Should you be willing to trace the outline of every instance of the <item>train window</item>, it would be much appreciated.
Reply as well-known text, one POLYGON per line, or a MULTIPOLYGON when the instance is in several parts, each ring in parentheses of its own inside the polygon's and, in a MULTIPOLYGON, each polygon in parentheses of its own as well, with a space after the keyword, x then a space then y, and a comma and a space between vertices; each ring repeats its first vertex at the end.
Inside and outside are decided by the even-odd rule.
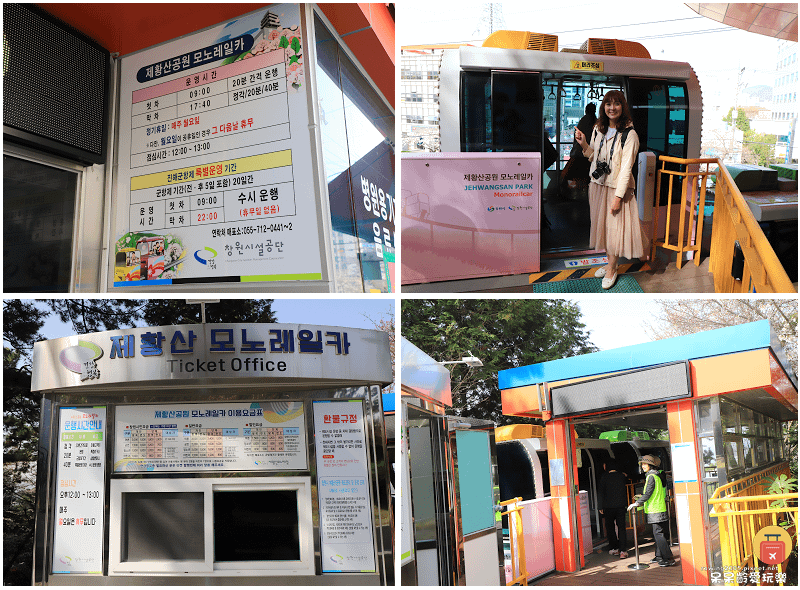
POLYGON ((491 103, 491 76, 487 73, 462 72, 461 81, 461 152, 483 152, 490 151, 491 121, 490 107, 491 103))
MULTIPOLYGON (((652 151, 657 156, 664 155, 681 158, 687 158, 688 98, 686 84, 661 80, 630 78, 629 83, 629 93, 628 98, 634 125, 640 137, 640 151, 652 151)), ((680 185, 676 182, 673 186, 672 203, 680 202, 680 185)), ((666 205, 667 201, 668 183, 663 183, 660 198, 660 205, 666 205)), ((678 165, 667 164, 666 169, 678 170, 678 165)))
POLYGON ((496 151, 541 152, 542 125, 541 76, 537 73, 503 72, 461 72, 461 152, 492 152, 496 151))

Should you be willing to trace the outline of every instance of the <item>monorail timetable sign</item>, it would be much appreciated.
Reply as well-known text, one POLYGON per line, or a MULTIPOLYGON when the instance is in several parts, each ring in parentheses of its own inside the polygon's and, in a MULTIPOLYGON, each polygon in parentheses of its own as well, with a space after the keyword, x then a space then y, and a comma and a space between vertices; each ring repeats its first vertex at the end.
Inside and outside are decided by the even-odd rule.
POLYGON ((37 391, 59 388, 143 382, 222 380, 249 378, 309 382, 340 382, 388 383, 392 381, 388 336, 381 331, 302 324, 199 324, 195 325, 150 327, 97 333, 39 342, 34 347, 32 390, 37 391))
POLYGON ((114 287, 147 286, 192 283, 322 280, 318 211, 314 187, 305 71, 307 43, 301 33, 299 4, 274 5, 225 23, 122 58, 117 152, 119 160, 114 217, 114 287))
POLYGON ((306 432, 303 403, 299 401, 180 404, 169 403, 134 406, 117 406, 115 417, 114 472, 120 472, 239 471, 283 471, 307 469, 306 446, 306 432))
POLYGON ((52 573, 83 573, 102 574, 103 556, 105 456, 105 436, 106 407, 93 407, 89 408, 61 408, 59 418, 57 478, 55 506, 53 553, 52 573))

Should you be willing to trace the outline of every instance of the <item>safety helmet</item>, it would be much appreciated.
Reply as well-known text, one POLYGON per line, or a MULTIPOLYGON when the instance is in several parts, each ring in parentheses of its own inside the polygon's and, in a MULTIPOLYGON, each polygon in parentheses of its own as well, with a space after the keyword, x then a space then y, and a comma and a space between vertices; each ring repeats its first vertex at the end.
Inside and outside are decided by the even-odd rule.
POLYGON ((639 461, 640 464, 648 464, 657 467, 660 465, 660 459, 652 455, 647 454, 641 457, 639 461))

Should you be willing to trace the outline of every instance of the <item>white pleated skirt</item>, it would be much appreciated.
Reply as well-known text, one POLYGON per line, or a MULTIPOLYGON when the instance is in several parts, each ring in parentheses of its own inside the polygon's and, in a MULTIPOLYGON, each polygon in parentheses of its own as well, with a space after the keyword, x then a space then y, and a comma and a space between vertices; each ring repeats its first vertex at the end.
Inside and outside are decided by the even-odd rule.
POLYGON ((604 250, 609 254, 631 259, 642 258, 646 247, 638 213, 638 207, 633 188, 626 192, 620 211, 612 214, 611 209, 613 204, 615 188, 603 186, 593 182, 589 182, 589 198, 591 222, 590 237, 590 243, 595 249, 604 250))

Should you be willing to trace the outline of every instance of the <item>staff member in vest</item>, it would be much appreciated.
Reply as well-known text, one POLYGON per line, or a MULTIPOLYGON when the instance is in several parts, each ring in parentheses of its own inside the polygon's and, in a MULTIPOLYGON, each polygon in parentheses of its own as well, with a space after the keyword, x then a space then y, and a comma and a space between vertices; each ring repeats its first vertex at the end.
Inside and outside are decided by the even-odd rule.
POLYGON ((583 151, 583 155, 591 161, 589 191, 589 199, 591 223, 590 234, 590 243, 595 249, 607 251, 608 264, 596 271, 595 276, 603 279, 602 287, 607 290, 615 284, 617 277, 617 264, 620 257, 630 259, 643 257, 644 245, 638 214, 638 207, 634 193, 635 183, 632 172, 639 146, 639 138, 633 127, 630 111, 623 93, 613 89, 604 96, 590 142, 582 131, 576 128, 575 139, 583 151), (625 137, 624 148, 620 135, 625 137))
POLYGON ((646 475, 646 482, 644 492, 636 501, 628 507, 629 511, 644 506, 647 522, 652 524, 654 538, 656 547, 655 556, 651 563, 657 563, 661 568, 676 565, 667 540, 664 534, 664 527, 669 518, 666 507, 666 496, 664 487, 659 476, 658 466, 661 460, 651 455, 644 455, 639 462, 646 475))

